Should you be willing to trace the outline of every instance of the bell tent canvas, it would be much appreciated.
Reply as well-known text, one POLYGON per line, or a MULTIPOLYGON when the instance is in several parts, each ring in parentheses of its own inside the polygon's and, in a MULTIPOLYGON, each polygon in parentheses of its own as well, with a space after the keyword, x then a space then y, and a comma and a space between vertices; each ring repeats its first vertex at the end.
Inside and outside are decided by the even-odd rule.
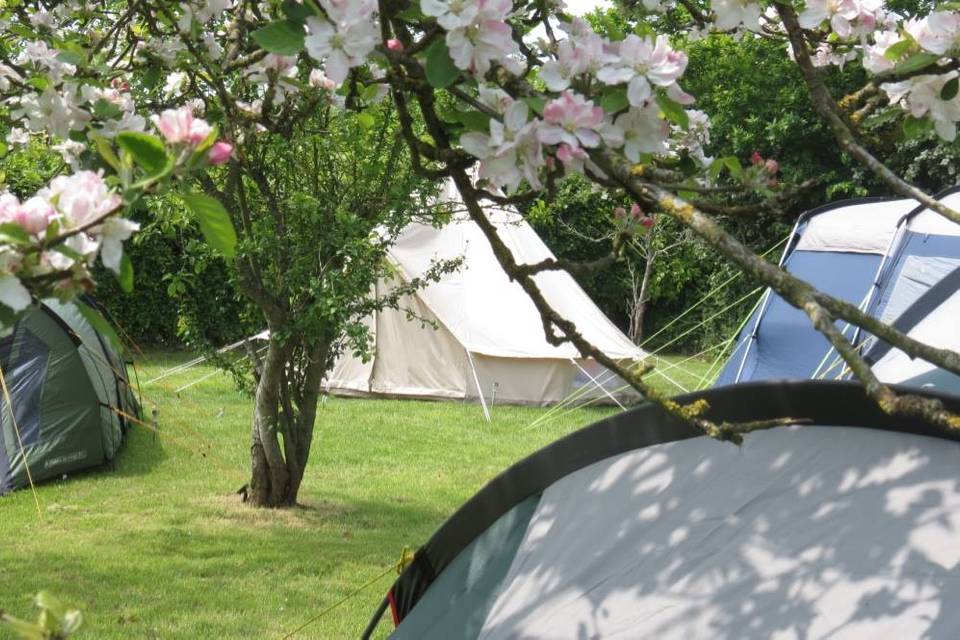
MULTIPOLYGON (((451 640, 623 638, 731 640, 909 638, 952 639, 960 625, 958 567, 960 563, 960 488, 955 480, 960 451, 958 432, 929 426, 915 418, 887 415, 853 382, 822 381, 748 382, 679 396, 679 402, 707 401, 709 419, 742 423, 788 415, 804 419, 804 424, 750 433, 741 447, 707 438, 696 428, 646 404, 608 418, 553 443, 499 475, 451 516, 421 548, 390 589, 363 637, 371 637, 388 608, 396 625, 391 640, 451 640)), ((949 411, 960 411, 960 397, 921 392, 941 400, 949 411)))
POLYGON ((127 378, 125 360, 84 317, 77 306, 48 300, 30 309, 0 341, 0 367, 9 396, 0 393, 0 495, 36 482, 108 463, 114 459, 123 441, 127 425, 125 416, 140 417, 140 409, 127 378))
MULTIPOLYGON (((960 245, 960 226, 911 200, 871 198, 837 202, 808 212, 799 219, 780 263, 784 268, 823 291, 847 301, 917 339, 937 347, 960 350, 960 245)), ((734 350, 716 382, 720 385, 759 380, 850 377, 848 372, 826 339, 813 329, 807 316, 768 289, 737 340, 734 350)), ((960 378, 892 348, 840 321, 836 325, 859 348, 881 381, 960 393, 960 378)), ((938 194, 938 198, 951 207, 960 207, 960 187, 938 194)))
MULTIPOLYGON (((386 309, 366 319, 374 342, 374 357, 366 363, 349 352, 338 359, 323 385, 329 393, 345 395, 379 395, 439 399, 479 400, 485 405, 492 402, 539 405, 553 404, 576 394, 578 398, 621 401, 632 398, 622 381, 591 359, 585 358, 570 344, 554 345, 547 342, 539 312, 522 288, 505 275, 480 228, 463 213, 455 210, 451 221, 440 228, 415 222, 403 229, 388 252, 398 278, 408 282, 423 275, 437 261, 463 259, 460 268, 402 300, 400 309, 386 309), (428 323, 410 319, 411 314, 428 323)), ((545 271, 535 275, 536 285, 557 312, 574 322, 580 332, 610 358, 628 364, 642 359, 645 355, 598 308, 568 272, 545 271)), ((491 205, 484 208, 487 216, 518 262, 532 264, 554 256, 540 238, 517 212, 491 205)), ((384 279, 376 284, 376 295, 385 294, 396 283, 384 279)))

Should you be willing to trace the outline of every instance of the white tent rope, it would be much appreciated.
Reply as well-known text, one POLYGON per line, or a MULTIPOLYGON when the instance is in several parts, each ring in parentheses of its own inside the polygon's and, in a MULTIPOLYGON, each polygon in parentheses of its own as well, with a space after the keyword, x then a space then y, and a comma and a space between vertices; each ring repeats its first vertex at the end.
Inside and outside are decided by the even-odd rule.
MULTIPOLYGON (((725 348, 720 351, 717 356, 703 375, 698 384, 698 389, 702 389, 714 381, 715 369, 717 369, 716 375, 719 374, 719 366, 725 359, 726 350, 731 344, 735 345, 733 350, 727 355, 726 361, 730 361, 741 347, 750 341, 742 341, 738 343, 737 339, 741 334, 751 318, 760 306, 763 297, 760 297, 729 338, 721 344, 726 344, 725 348)), ((743 363, 741 363, 740 371, 742 369, 743 363)))
MULTIPOLYGON (((731 283, 743 275, 743 271, 738 271, 719 285, 698 301, 675 318, 662 327, 652 335, 648 337, 639 345, 641 348, 674 324, 705 302, 724 289, 731 283)), ((776 250, 789 240, 792 235, 792 233, 777 243, 760 256, 763 257, 776 250)))
POLYGON ((759 292, 763 291, 763 287, 757 287, 721 309, 687 330, 676 336, 662 345, 657 349, 649 353, 648 356, 655 356, 674 343, 710 322, 748 299, 759 292))
MULTIPOLYGON (((215 369, 215 370, 189 383, 182 386, 174 391, 174 393, 179 393, 214 376, 224 372, 220 369, 215 369)), ((265 346, 255 352, 258 354, 263 353, 269 346, 265 346)), ((235 363, 245 358, 242 356, 234 361, 235 363)))
MULTIPOLYGON (((187 370, 209 359, 209 356, 204 355, 195 358, 185 363, 178 365, 166 370, 156 377, 143 383, 141 386, 145 386, 156 382, 170 376, 187 370)), ((225 353, 243 345, 250 341, 258 338, 261 334, 247 337, 241 340, 218 349, 215 353, 225 353)))
POLYGON ((486 403, 472 356, 470 351, 466 349, 466 352, 475 384, 477 389, 477 393, 479 397, 486 422, 491 423, 491 416, 486 403))
POLYGON ((653 376, 660 375, 661 377, 684 393, 690 392, 689 390, 678 382, 672 377, 666 374, 662 369, 656 368, 648 375, 653 376))
POLYGON ((591 382, 616 404, 622 410, 626 410, 623 404, 616 399, 615 396, 610 393, 602 383, 601 383, 577 362, 575 358, 570 358, 570 362, 574 364, 579 370, 591 380, 591 382))

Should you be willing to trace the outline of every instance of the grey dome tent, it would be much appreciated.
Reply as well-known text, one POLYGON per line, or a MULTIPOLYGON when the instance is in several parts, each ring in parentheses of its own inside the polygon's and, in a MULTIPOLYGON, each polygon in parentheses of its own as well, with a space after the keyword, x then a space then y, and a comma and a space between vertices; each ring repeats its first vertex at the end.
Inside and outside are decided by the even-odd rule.
MULTIPOLYGON (((960 625, 958 568, 960 564, 960 434, 925 424, 916 418, 885 415, 855 383, 839 381, 749 382, 688 394, 678 401, 707 400, 710 419, 743 422, 788 416, 806 419, 803 425, 750 433, 741 447, 713 440, 649 404, 612 416, 553 443, 500 474, 449 518, 415 555, 391 588, 363 636, 370 637, 389 607, 396 625, 391 639, 538 639, 623 638, 756 640, 774 638, 954 638, 960 625)), ((960 397, 928 394, 941 399, 950 411, 960 411, 960 397)))
MULTIPOLYGON (((956 319, 960 313, 960 226, 911 200, 865 198, 835 202, 810 211, 800 217, 781 260, 782 267, 823 291, 847 301, 924 342, 946 349, 960 350, 960 331, 956 319)), ((807 316, 768 289, 737 339, 735 347, 716 383, 720 385, 756 380, 823 378, 841 378, 849 376, 828 341, 813 328, 807 316)), ((953 393, 960 393, 960 378, 926 363, 913 360, 840 322, 837 326, 859 347, 881 381, 920 387, 933 387, 953 393)), ((937 198, 953 208, 960 206, 960 187, 941 192, 937 198)))
POLYGON ((125 361, 102 335, 85 319, 76 305, 49 300, 30 309, 0 342, 0 364, 13 409, 12 413, 4 395, 0 395, 0 494, 27 486, 31 478, 35 482, 107 463, 113 460, 124 438, 127 416, 140 418, 140 409, 128 382, 125 361))

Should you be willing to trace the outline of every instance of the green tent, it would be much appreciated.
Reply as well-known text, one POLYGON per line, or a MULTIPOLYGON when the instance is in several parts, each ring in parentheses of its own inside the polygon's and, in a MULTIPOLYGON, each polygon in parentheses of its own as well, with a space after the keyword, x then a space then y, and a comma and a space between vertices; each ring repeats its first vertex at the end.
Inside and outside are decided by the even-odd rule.
POLYGON ((125 360, 84 317, 77 306, 48 300, 28 311, 8 335, 0 339, 0 366, 9 396, 0 390, 0 494, 27 486, 31 478, 35 482, 107 463, 113 460, 124 439, 128 416, 140 419, 140 409, 128 381, 125 360))

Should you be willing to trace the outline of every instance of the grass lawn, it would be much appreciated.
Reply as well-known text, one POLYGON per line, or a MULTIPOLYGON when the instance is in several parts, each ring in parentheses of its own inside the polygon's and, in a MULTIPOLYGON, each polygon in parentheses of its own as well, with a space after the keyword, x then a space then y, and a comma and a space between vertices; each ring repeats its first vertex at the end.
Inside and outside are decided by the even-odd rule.
MULTIPOLYGON (((235 492, 246 480, 251 400, 236 391, 227 377, 218 373, 177 395, 173 390, 214 370, 200 366, 144 388, 146 411, 156 406, 161 432, 159 439, 143 427, 134 428, 114 470, 88 473, 38 487, 42 517, 38 517, 31 491, 19 491, 0 500, 0 609, 32 619, 31 595, 44 588, 85 612, 86 625, 79 638, 279 638, 396 562, 405 544, 416 549, 457 506, 506 466, 559 437, 606 415, 611 409, 585 408, 553 412, 534 427, 529 426, 549 410, 495 406, 492 425, 484 422, 478 405, 408 401, 329 399, 319 412, 314 450, 301 493, 301 508, 261 512, 242 505, 235 492)), ((385 578, 299 633, 296 638, 357 638, 391 582, 385 578)), ((140 381, 149 380, 165 369, 189 358, 183 354, 152 354, 139 361, 140 381)), ((668 358, 659 366, 680 385, 693 386, 708 365, 695 360, 672 369, 668 358)), ((671 383, 660 380, 665 389, 675 390, 671 383)))

